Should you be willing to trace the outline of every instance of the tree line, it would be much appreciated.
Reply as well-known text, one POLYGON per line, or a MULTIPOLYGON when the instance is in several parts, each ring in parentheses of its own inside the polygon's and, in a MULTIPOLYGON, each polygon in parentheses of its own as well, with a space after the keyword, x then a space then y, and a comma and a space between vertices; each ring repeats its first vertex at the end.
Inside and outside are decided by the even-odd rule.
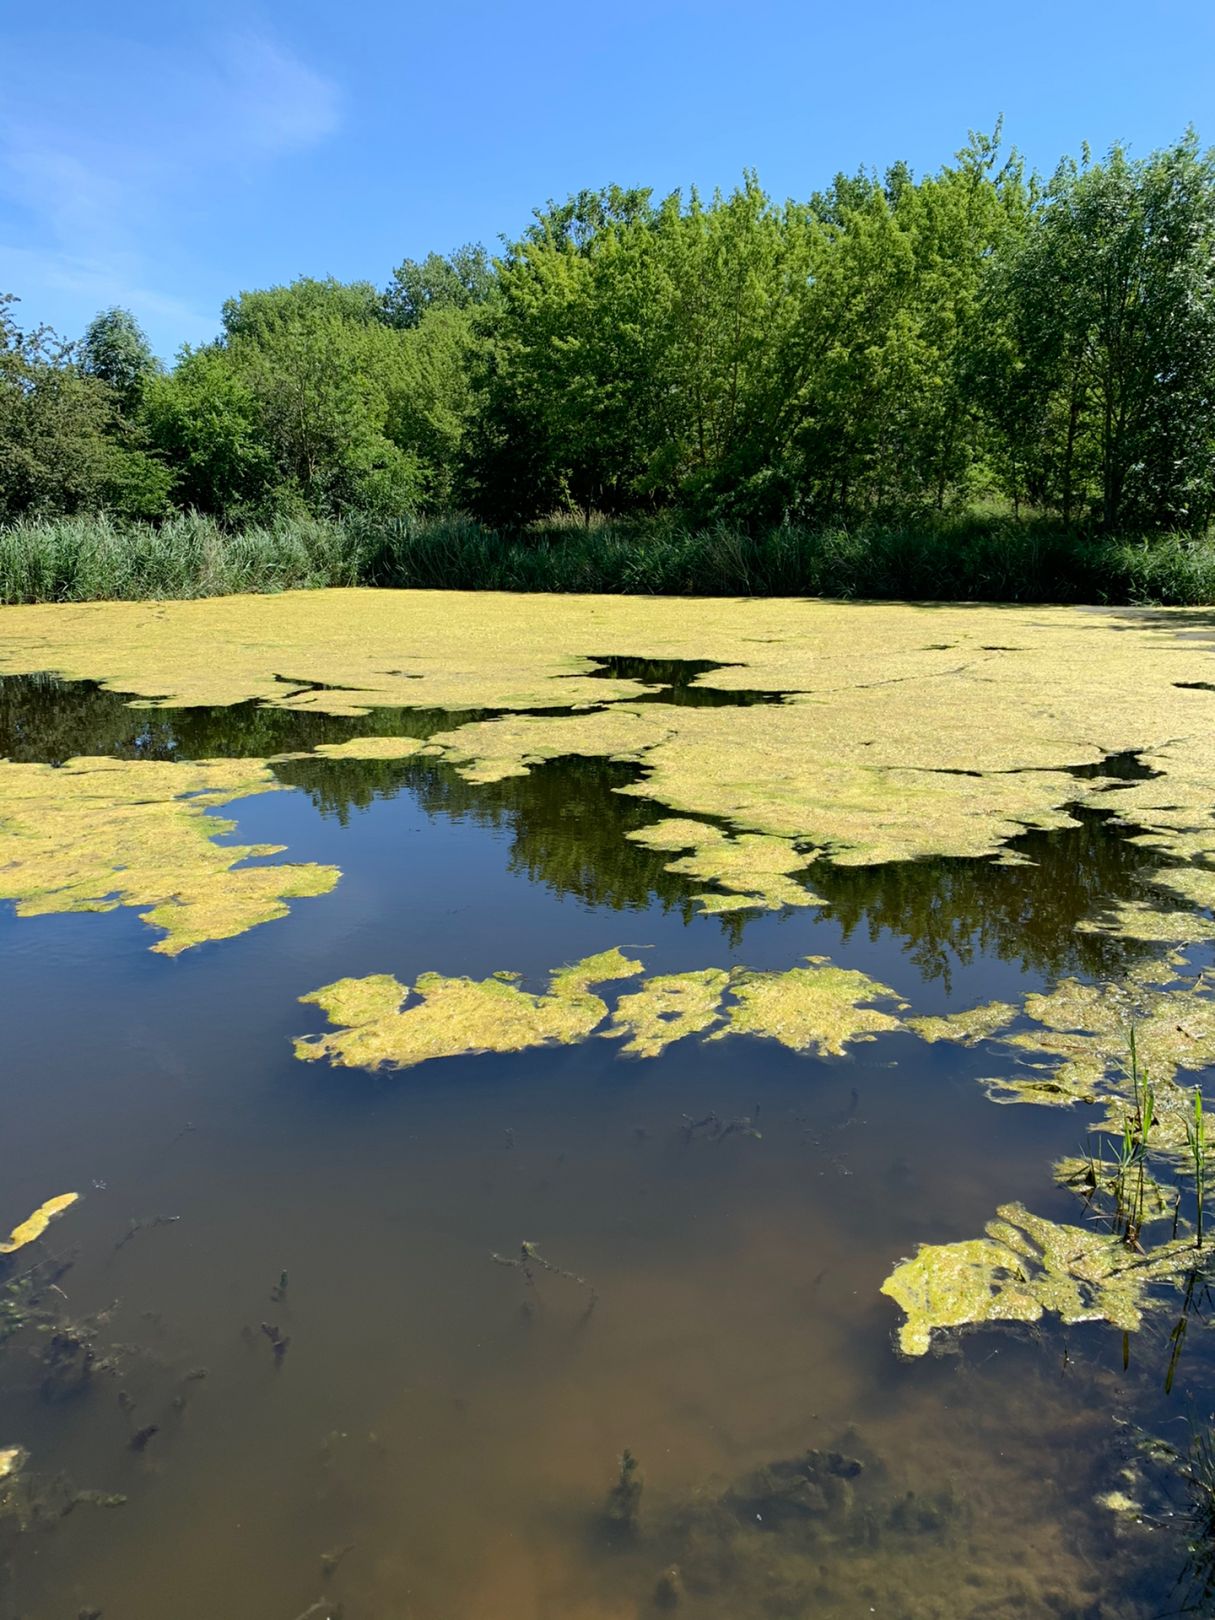
POLYGON ((673 512, 693 523, 854 525, 991 504, 1105 532, 1203 531, 1215 507, 1215 158, 1193 135, 1141 159, 1116 146, 1098 160, 1086 150, 1043 182, 1001 146, 999 129, 975 136, 940 170, 918 178, 907 166, 840 176, 805 202, 775 202, 751 173, 727 196, 608 187, 547 205, 496 257, 477 245, 402 263, 386 287, 308 278, 229 299, 218 338, 159 366, 132 315, 117 308, 100 313, 77 343, 19 323, 16 299, 0 296, 0 521, 97 511, 142 520, 194 509, 232 527, 280 516, 467 512, 504 527, 564 512, 624 517, 673 512))

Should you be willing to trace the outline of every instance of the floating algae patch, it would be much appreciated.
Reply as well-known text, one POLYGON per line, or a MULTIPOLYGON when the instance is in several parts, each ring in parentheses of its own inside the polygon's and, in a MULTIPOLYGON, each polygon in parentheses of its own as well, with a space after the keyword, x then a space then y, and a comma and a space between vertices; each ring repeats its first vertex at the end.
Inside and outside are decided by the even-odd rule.
POLYGON ((815 856, 799 852, 790 841, 760 834, 728 835, 713 824, 685 819, 669 819, 633 831, 626 836, 650 849, 692 852, 668 864, 667 871, 717 884, 726 893, 696 895, 705 911, 752 908, 773 909, 785 906, 822 905, 821 899, 791 876, 811 865, 815 856))
POLYGON ((45 1202, 24 1221, 12 1230, 8 1239, 0 1243, 0 1255, 12 1254, 40 1238, 51 1222, 78 1201, 79 1193, 71 1192, 53 1198, 45 1202))
POLYGON ((379 591, 370 589, 287 592, 271 597, 235 596, 188 602, 57 604, 48 611, 4 608, 0 673, 52 672, 68 678, 102 680, 107 688, 150 698, 169 707, 226 705, 246 700, 337 715, 357 715, 376 707, 494 708, 513 709, 588 704, 647 694, 645 683, 597 677, 595 663, 561 635, 522 621, 515 604, 529 600, 508 595, 379 591))
POLYGON ((508 715, 464 725, 455 730, 436 733, 431 740, 467 781, 490 784, 508 777, 526 775, 531 768, 561 757, 588 756, 634 763, 659 742, 676 734, 677 712, 655 703, 643 709, 620 705, 573 715, 508 715))
MULTIPOLYGON (((1215 937, 1215 920, 1194 911, 1165 907, 1141 900, 1127 900, 1107 908, 1102 918, 1083 918, 1077 925, 1078 932, 1146 943, 1187 944, 1202 944, 1215 937)), ((1188 876, 1189 872, 1178 872, 1177 877, 1188 876)))
POLYGON ((389 975, 340 980, 299 999, 320 1006, 332 1023, 342 1026, 333 1033, 295 1041, 296 1056, 306 1060, 325 1058, 341 1066, 375 1068, 386 1065, 403 1069, 434 1058, 485 1052, 510 1052, 552 1043, 569 1044, 588 1037, 607 1015, 606 1003, 594 993, 591 986, 640 973, 642 964, 613 948, 553 973, 547 993, 534 994, 518 988, 517 975, 502 973, 481 981, 422 973, 411 990, 389 975))
POLYGON ((1050 1312, 1066 1324, 1105 1321, 1128 1332, 1139 1329, 1152 1283, 1175 1280, 1193 1265, 1196 1251, 1190 1237, 1177 1238, 1144 1254, 1114 1234, 1058 1223, 1034 1216, 1021 1203, 1002 1205, 982 1238, 923 1246, 913 1259, 902 1262, 883 1283, 881 1291, 897 1303, 907 1318, 899 1329, 900 1348, 910 1356, 927 1353, 935 1330, 1002 1322, 1034 1323, 1050 1312))
POLYGON ((1010 1004, 1001 1002, 991 1002, 962 1012, 939 1016, 925 1016, 908 1019, 907 1024, 921 1039, 931 1044, 941 1041, 947 1041, 970 1045, 991 1037, 1008 1026, 1018 1015, 1018 1009, 1010 1004))
POLYGON ((19 916, 140 906, 142 920, 166 932, 153 949, 172 956, 203 941, 227 938, 287 913, 286 900, 329 892, 339 876, 336 868, 314 864, 245 866, 247 860, 281 853, 280 845, 220 846, 213 839, 234 830, 235 823, 210 817, 204 812, 243 796, 278 788, 269 768, 259 760, 216 760, 182 763, 81 757, 60 766, 0 762, 0 898, 15 900, 19 916))
POLYGON ((406 759, 428 748, 426 739, 406 736, 379 736, 371 735, 351 738, 341 742, 320 744, 308 755, 294 757, 317 757, 339 760, 348 759, 380 761, 406 759))
POLYGON ((725 970, 709 968, 701 970, 655 976, 645 980, 639 990, 620 996, 613 1012, 611 1027, 603 1033, 611 1037, 628 1037, 621 1051, 641 1057, 655 1057, 671 1043, 687 1036, 703 1032, 717 1021, 730 976, 725 970))
MULTIPOLYGON (((650 598, 334 590, 170 603, 103 603, 0 608, 0 672, 56 671, 171 706, 255 702, 316 714, 360 715, 381 707, 510 711, 505 720, 471 723, 441 735, 451 761, 472 781, 491 782, 561 755, 630 760, 641 778, 624 789, 688 817, 713 818, 741 833, 792 841, 838 863, 869 864, 941 855, 998 857, 1023 829, 1072 826, 1069 805, 1103 806, 1142 827, 1152 853, 1188 865, 1215 860, 1215 704, 1209 647, 1180 635, 1185 616, 1119 610, 847 604, 792 600, 666 600, 650 598), (696 691, 782 695, 783 701, 717 709, 664 700, 663 687, 631 676, 675 661, 697 666, 696 691), (1132 755, 1152 778, 1130 781, 1120 763, 1132 755)), ((692 856, 726 895, 748 893, 721 882, 741 857, 738 848, 696 844, 692 856)))
POLYGON ((894 1001, 900 1009, 905 1006, 890 988, 856 970, 839 968, 823 957, 810 956, 806 966, 793 968, 782 973, 740 972, 731 980, 735 1001, 727 1013, 728 1023, 710 1039, 736 1034, 765 1035, 796 1051, 813 1051, 821 1055, 842 1055, 846 1046, 901 1027, 900 1017, 867 1004, 877 1001, 894 1001))
MULTIPOLYGON (((593 986, 641 973, 642 965, 614 948, 554 973, 544 994, 521 990, 517 974, 501 972, 481 981, 424 973, 411 990, 390 975, 343 979, 301 998, 322 1008, 337 1032, 296 1040, 296 1056, 306 1060, 328 1057, 334 1063, 352 1067, 409 1066, 437 1057, 492 1051, 512 1051, 553 1042, 568 1044, 590 1037, 609 1013, 593 986)), ((897 1001, 893 991, 858 971, 838 968, 822 957, 809 957, 806 965, 781 974, 712 968, 646 977, 635 991, 619 996, 604 1036, 623 1040, 622 1053, 653 1058, 675 1041, 711 1030, 709 1040, 742 1033, 772 1037, 795 1050, 838 1056, 851 1044, 903 1026, 898 1016, 867 1004, 876 1001, 897 1001)))
POLYGON ((1215 998, 1204 974, 1177 983, 1151 981, 1176 974, 1174 967, 1154 967, 1114 984, 1089 985, 1067 978, 1049 993, 1028 995, 1023 1010, 1036 1027, 1004 1038, 1011 1048, 1044 1057, 1050 1066, 1037 1073, 985 1082, 996 1101, 1061 1102, 1101 1102, 1107 1111, 1094 1128, 1121 1136, 1128 1118, 1141 1106, 1135 1087, 1147 1080, 1153 1091, 1152 1147, 1162 1151, 1184 1151, 1193 1108, 1193 1090, 1177 1081, 1179 1071, 1200 1071, 1215 1064, 1215 998), (1134 1067, 1130 1060, 1134 1038, 1134 1067))
MULTIPOLYGON (((1019 1204, 1002 1207, 982 1238, 926 1246, 892 1273, 882 1287, 907 1313, 899 1341, 908 1355, 925 1353, 935 1329, 1002 1321, 1034 1322, 1050 1311, 1066 1323, 1104 1319, 1128 1332, 1140 1327, 1144 1311, 1159 1299, 1152 1285, 1179 1282, 1210 1262, 1203 1241, 1204 1166, 1195 1088, 1179 1082, 1179 1073, 1205 1070, 1215 1063, 1215 1001, 1204 973, 1183 976, 1185 959, 1177 954, 1141 964, 1119 981, 1093 985, 1065 978, 1049 992, 1027 995, 1022 1012, 1034 1027, 1006 1035, 1012 1008, 993 1014, 994 1026, 983 1031, 1014 1051, 1043 1059, 1025 1073, 983 1082, 992 1100, 1063 1106, 1090 1104, 1103 1110, 1091 1128, 1119 1141, 1110 1163, 1102 1150, 1063 1158, 1054 1165, 1054 1180, 1083 1199, 1088 1226, 1076 1227, 1034 1217, 1019 1204), (1192 1186, 1197 1231, 1183 1219, 1187 1180, 1192 1186), (1168 1240, 1155 1243, 1144 1233, 1154 1223, 1167 1223, 1168 1240)), ((929 1041, 948 1020, 915 1019, 909 1025, 929 1041)))

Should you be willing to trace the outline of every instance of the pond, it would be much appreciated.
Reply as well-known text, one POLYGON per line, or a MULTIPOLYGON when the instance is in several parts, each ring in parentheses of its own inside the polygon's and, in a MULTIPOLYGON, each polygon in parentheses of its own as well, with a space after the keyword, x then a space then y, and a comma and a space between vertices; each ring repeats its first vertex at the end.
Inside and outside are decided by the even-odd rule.
POLYGON ((0 1294, 0 1618, 625 1620, 637 1617, 1118 1617, 1211 1611, 1215 1592, 1215 1350, 1203 1094, 1215 1104, 1215 624, 1196 614, 320 592, 261 599, 0 610, 0 932, 4 993, 0 1294))

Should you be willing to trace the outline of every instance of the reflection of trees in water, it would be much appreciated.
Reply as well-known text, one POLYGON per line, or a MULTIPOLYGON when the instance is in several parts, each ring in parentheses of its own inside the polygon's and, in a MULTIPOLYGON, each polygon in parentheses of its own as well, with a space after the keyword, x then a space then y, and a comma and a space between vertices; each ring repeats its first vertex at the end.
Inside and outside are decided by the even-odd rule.
MULTIPOLYGON (((1076 923, 1123 899, 1145 898, 1157 861, 1093 811, 1081 811, 1077 828, 1024 834, 1009 847, 1036 864, 1007 866, 987 860, 947 859, 857 867, 816 863, 807 874, 808 884, 827 901, 846 938, 864 929, 872 940, 885 930, 906 940, 909 955, 925 978, 948 980, 951 967, 988 954, 1040 972, 1114 976, 1152 949, 1140 943, 1076 931, 1076 923)), ((689 910, 699 882, 664 870, 669 855, 637 845, 625 835, 668 814, 655 802, 611 791, 636 777, 636 768, 572 757, 533 768, 528 775, 486 785, 472 785, 438 762, 291 761, 277 768, 279 776, 307 790, 322 811, 338 815, 407 789, 427 812, 511 831, 511 868, 592 904, 634 909, 654 903, 689 910)), ((726 913, 721 920, 736 941, 754 913, 726 913)))
MULTIPOLYGON (((1009 846, 1036 864, 1005 866, 989 861, 946 859, 856 868, 817 863, 807 876, 848 938, 864 929, 872 939, 884 931, 906 940, 909 955, 923 976, 948 980, 951 966, 986 954, 1046 973, 1116 974, 1151 949, 1141 944, 1076 931, 1076 923, 1120 901, 1149 897, 1149 880, 1158 863, 1096 813, 1084 811, 1076 828, 1026 834, 1009 846)), ((287 759, 274 767, 281 780, 306 792, 321 812, 347 822, 352 812, 408 790, 427 813, 510 831, 510 868, 593 905, 636 910, 656 903, 690 917, 700 882, 664 870, 670 855, 632 842, 626 835, 669 814, 664 806, 612 790, 636 779, 637 767, 571 756, 494 784, 471 784, 436 760, 287 759)), ((428 736, 474 717, 449 711, 381 709, 363 717, 341 717, 243 704, 211 709, 147 710, 131 709, 122 695, 42 675, 0 680, 0 757, 58 762, 78 753, 150 758, 265 757, 364 735, 428 736)), ((719 920, 736 943, 754 913, 725 913, 719 920)))
MULTIPOLYGON (((274 768, 281 779, 307 791, 322 812, 347 820, 351 810, 408 790, 427 814, 510 832, 509 868, 547 885, 560 896, 573 895, 589 904, 617 909, 643 909, 655 903, 690 917, 695 909, 692 896, 702 885, 664 869, 672 855, 633 842, 625 834, 664 818, 669 812, 651 801, 613 792, 637 777, 636 768, 597 759, 572 757, 493 784, 471 784, 449 766, 427 758, 401 761, 288 761, 274 768)), ((741 935, 742 918, 736 914, 721 918, 732 938, 741 935)))
MULTIPOLYGON (((1023 970, 1113 976, 1151 952, 1151 946, 1102 935, 1075 932, 1077 923, 1124 899, 1146 898, 1159 860, 1128 840, 1125 829, 1114 829, 1105 815, 1080 809, 1077 827, 1048 832, 1032 831, 1013 841, 1008 848, 1036 863, 1032 866, 1003 865, 988 860, 948 859, 859 867, 817 865, 812 871, 813 887, 827 900, 846 937, 864 928, 872 939, 885 929, 908 940, 908 953, 925 978, 948 978, 951 962, 968 963, 983 953, 1020 964, 1023 970)), ((1163 904, 1162 896, 1152 894, 1153 904, 1163 904)))
POLYGON ((86 682, 64 682, 49 674, 0 678, 0 759, 58 764, 78 754, 157 760, 250 757, 260 758, 367 735, 422 736, 481 717, 480 712, 462 713, 435 710, 381 709, 364 716, 346 717, 269 707, 250 701, 223 707, 159 709, 131 708, 129 697, 86 682))

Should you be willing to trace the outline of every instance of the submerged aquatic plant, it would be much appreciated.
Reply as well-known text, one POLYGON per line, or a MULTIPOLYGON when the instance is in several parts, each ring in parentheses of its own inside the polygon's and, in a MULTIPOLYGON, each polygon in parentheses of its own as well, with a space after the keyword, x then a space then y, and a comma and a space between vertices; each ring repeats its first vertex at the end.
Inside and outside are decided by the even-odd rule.
POLYGON ((644 1484, 644 1478, 637 1459, 629 1449, 625 1447, 619 1459, 618 1476, 608 1495, 606 1514, 609 1523, 630 1534, 637 1530, 644 1484))
POLYGON ((1195 1188, 1195 1221, 1196 1243, 1201 1249, 1204 1233, 1207 1152, 1202 1092, 1200 1086, 1195 1088, 1193 1120, 1188 1133, 1188 1138, 1195 1188))
POLYGON ((534 1287, 536 1270, 575 1284, 588 1293, 587 1315, 593 1310, 599 1299, 598 1290, 585 1277, 552 1263, 539 1253, 538 1246, 533 1242, 525 1241, 520 1244, 520 1254, 514 1257, 506 1256, 493 1252, 490 1257, 495 1264, 517 1269, 521 1272, 528 1287, 534 1287))

